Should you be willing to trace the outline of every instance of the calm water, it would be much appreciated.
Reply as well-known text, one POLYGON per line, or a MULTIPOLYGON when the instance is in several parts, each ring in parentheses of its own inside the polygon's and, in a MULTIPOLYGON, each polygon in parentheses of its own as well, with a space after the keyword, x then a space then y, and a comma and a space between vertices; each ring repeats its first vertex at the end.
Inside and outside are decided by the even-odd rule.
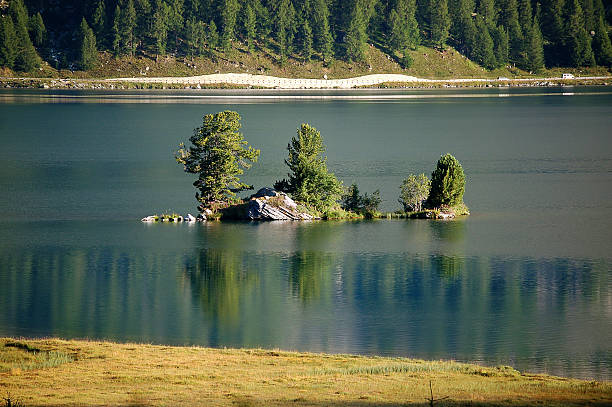
POLYGON ((522 370, 612 380, 612 88, 562 88, 434 91, 274 92, 126 92, 122 93, 0 90, 0 336, 53 336, 237 347, 277 347, 285 349, 452 359, 492 364, 510 364, 522 370), (397 209, 398 186, 408 173, 431 172, 439 155, 451 151, 463 164, 467 178, 465 200, 473 212, 469 218, 453 221, 398 221, 282 223, 141 224, 141 216, 168 210, 195 212, 193 181, 171 157, 179 142, 187 140, 203 115, 227 109, 241 113, 245 138, 262 152, 260 160, 243 178, 258 188, 284 176, 285 146, 301 122, 308 122, 321 130, 328 149, 328 165, 346 185, 356 181, 362 191, 381 190, 384 211, 397 209))

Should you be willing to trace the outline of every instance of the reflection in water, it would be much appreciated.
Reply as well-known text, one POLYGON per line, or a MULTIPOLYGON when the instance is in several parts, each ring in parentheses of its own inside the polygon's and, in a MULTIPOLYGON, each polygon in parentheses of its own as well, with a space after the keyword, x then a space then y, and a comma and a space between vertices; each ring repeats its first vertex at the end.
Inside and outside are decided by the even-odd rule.
POLYGON ((171 247, 154 250, 132 247, 129 252, 120 248, 43 246, 34 248, 0 249, 0 335, 84 337, 217 346, 276 347, 301 350, 411 356, 425 358, 449 358, 493 364, 504 363, 532 371, 608 379, 612 378, 611 319, 610 262, 563 258, 467 257, 460 255, 462 223, 417 223, 426 233, 451 241, 451 253, 427 255, 391 252, 350 251, 360 241, 359 231, 371 225, 365 222, 342 224, 259 224, 195 225, 200 229, 162 226, 144 229, 148 233, 192 233, 196 245, 187 248, 171 247), (273 251, 261 241, 262 235, 271 240, 278 251, 273 251), (251 247, 255 250, 241 250, 237 247, 251 247))

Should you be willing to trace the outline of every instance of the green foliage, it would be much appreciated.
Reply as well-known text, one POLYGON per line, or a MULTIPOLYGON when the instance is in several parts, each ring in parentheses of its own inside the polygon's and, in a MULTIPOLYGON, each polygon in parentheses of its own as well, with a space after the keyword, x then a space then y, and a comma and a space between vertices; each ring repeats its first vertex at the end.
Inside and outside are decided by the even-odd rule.
POLYGON ((249 3, 247 5, 244 9, 243 18, 243 22, 245 38, 249 49, 252 52, 254 49, 254 41, 256 37, 256 26, 257 24, 255 12, 249 3))
POLYGON ((45 40, 46 34, 46 30, 41 14, 37 13, 36 15, 32 15, 29 20, 29 29, 30 37, 33 43, 37 48, 43 45, 45 40))
POLYGON ((527 31, 525 40, 526 44, 526 55, 525 68, 533 72, 540 72, 544 67, 544 52, 542 34, 540 28, 538 15, 541 13, 537 12, 535 18, 534 18, 532 27, 527 31))
POLYGON ((194 135, 190 138, 191 146, 188 148, 181 144, 175 156, 177 162, 183 164, 185 172, 198 174, 198 179, 193 184, 199 190, 195 197, 201 204, 201 208, 208 208, 234 202, 236 193, 253 187, 240 181, 238 177, 257 160, 261 151, 251 148, 239 132, 241 126, 239 113, 231 111, 226 111, 215 114, 204 115, 202 126, 194 130, 194 135))
POLYGON ((594 36, 592 44, 593 50, 595 54, 597 64, 605 66, 610 67, 612 66, 612 47, 610 39, 608 33, 604 24, 603 17, 599 17, 594 36))
POLYGON ((329 16, 329 11, 325 0, 313 0, 313 11, 312 13, 313 17, 314 39, 314 47, 322 56, 324 61, 329 61, 333 56, 333 39, 330 31, 329 16))
POLYGON ((237 0, 223 0, 221 11, 222 31, 222 46, 225 51, 229 50, 231 46, 231 42, 235 37, 235 30, 237 18, 239 12, 240 6, 237 0))
POLYGON ((93 15, 92 23, 92 27, 96 36, 97 44, 104 44, 105 33, 106 27, 106 6, 104 0, 99 0, 93 15))
POLYGON ((420 42, 420 36, 417 22, 415 16, 416 5, 414 0, 399 0, 395 8, 391 11, 389 19, 390 33, 390 42, 394 49, 401 51, 406 55, 408 48, 412 49, 416 49, 420 42))
POLYGON ((28 17, 27 10, 22 0, 14 0, 9 3, 9 14, 13 21, 16 39, 15 56, 13 67, 16 70, 27 72, 39 67, 41 61, 33 45, 28 32, 28 17))
POLYGON ((430 22, 431 26, 430 39, 432 44, 437 47, 442 48, 446 42, 449 34, 449 30, 451 21, 448 12, 448 5, 447 0, 432 0, 430 8, 430 22))
POLYGON ((309 0, 305 0, 301 11, 299 17, 299 25, 297 35, 297 42, 298 50, 305 60, 310 60, 312 56, 313 52, 313 34, 311 26, 309 20, 310 19, 308 13, 310 6, 309 0))
POLYGON ((212 20, 211 20, 208 26, 208 28, 206 36, 209 44, 211 48, 215 48, 219 46, 219 36, 217 28, 214 21, 212 20))
POLYGON ((158 55, 163 55, 166 53, 168 32, 168 25, 169 15, 170 11, 168 7, 165 3, 161 3, 160 7, 156 10, 153 16, 152 32, 152 36, 155 42, 155 49, 158 55))
POLYGON ((15 31, 13 22, 10 17, 0 17, 0 66, 5 66, 11 68, 13 68, 16 57, 17 49, 17 37, 15 31))
POLYGON ((423 174, 417 175, 411 174, 405 179, 404 179, 400 188, 400 195, 398 201, 402 205, 405 212, 417 211, 421 211, 423 202, 426 200, 430 192, 431 186, 430 180, 423 174))
POLYGON ((79 28, 78 38, 80 42, 78 61, 77 60, 80 69, 85 70, 93 68, 97 62, 98 56, 95 36, 92 29, 88 25, 84 17, 79 28))
POLYGON ((564 32, 565 46, 567 47, 568 63, 573 67, 594 65, 595 61, 592 51, 589 37, 585 29, 584 16, 582 9, 578 0, 567 0, 565 6, 565 23, 564 32))
POLYGON ((494 53, 497 66, 504 66, 508 63, 509 59, 509 36, 507 32, 503 26, 499 26, 490 31, 493 40, 494 46, 494 53))
POLYGON ((206 42, 205 41, 205 26, 203 22, 195 19, 196 18, 192 18, 186 21, 186 40, 188 47, 189 51, 188 52, 190 56, 201 55, 204 51, 206 42))
POLYGON ((435 208, 443 206, 453 206, 463 202, 463 196, 465 188, 465 176, 461 164, 450 154, 445 154, 438 160, 436 168, 432 173, 431 180, 431 187, 426 206, 430 208, 435 208))
POLYGON ((125 7, 121 10, 119 19, 120 23, 121 46, 124 53, 128 53, 133 56, 135 51, 134 34, 134 30, 136 26, 136 12, 134 6, 133 0, 127 0, 125 7))
POLYGON ((360 2, 358 0, 353 3, 354 4, 350 12, 350 18, 348 27, 346 31, 345 40, 345 52, 346 56, 349 61, 364 61, 365 57, 367 37, 367 30, 369 21, 366 11, 360 6, 360 2))
POLYGON ((297 137, 293 137, 288 145, 288 158, 284 160, 290 171, 287 178, 274 184, 275 189, 288 193, 296 200, 314 208, 320 212, 324 212, 337 202, 342 193, 342 184, 327 168, 325 153, 325 147, 320 132, 308 124, 302 124, 297 131, 297 137))
POLYGON ((381 202, 380 194, 379 190, 374 191, 371 195, 365 194, 361 196, 357 185, 354 182, 341 197, 340 207, 346 211, 364 215, 370 218, 375 215, 381 202))
POLYGON ((121 51, 121 33, 120 29, 121 23, 120 21, 121 17, 121 10, 118 4, 115 9, 111 31, 112 47, 113 52, 115 55, 119 55, 121 51))
POLYGON ((276 11, 275 28, 275 37, 278 44, 281 56, 281 62, 284 62, 291 51, 291 45, 293 42, 296 27, 295 20, 295 10, 290 0, 281 0, 276 11))
POLYGON ((494 47, 494 43, 486 24, 483 19, 478 19, 476 25, 476 36, 472 53, 473 60, 487 69, 491 70, 497 66, 497 62, 495 58, 494 47))

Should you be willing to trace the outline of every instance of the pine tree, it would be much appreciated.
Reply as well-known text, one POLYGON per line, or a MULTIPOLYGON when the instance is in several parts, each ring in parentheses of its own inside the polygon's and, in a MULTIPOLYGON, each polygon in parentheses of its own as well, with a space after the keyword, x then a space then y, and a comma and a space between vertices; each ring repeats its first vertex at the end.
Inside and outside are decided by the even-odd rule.
POLYGON ((121 23, 121 13, 122 15, 121 9, 117 3, 114 13, 113 22, 111 29, 112 49, 115 56, 121 55, 121 33, 120 29, 121 23))
POLYGON ((364 61, 366 57, 367 27, 369 21, 365 9, 361 7, 361 4, 359 0, 354 0, 350 12, 350 17, 345 38, 345 52, 346 56, 349 61, 364 61))
POLYGON ((276 40, 279 47, 281 57, 281 61, 283 64, 290 52, 291 52, 290 47, 293 42, 295 25, 295 10, 292 4, 289 0, 281 0, 276 11, 276 30, 275 28, 276 40))
POLYGON ((81 70, 88 70, 94 67, 97 61, 98 57, 96 46, 96 39, 93 30, 88 25, 84 17, 83 18, 80 25, 78 36, 80 45, 79 46, 79 50, 77 62, 78 65, 81 70))
POLYGON ((97 44, 102 47, 105 43, 106 21, 106 6, 104 0, 99 0, 93 15, 92 22, 92 27, 97 39, 97 44))
POLYGON ((219 45, 219 34, 215 23, 212 19, 208 25, 207 35, 206 36, 210 47, 213 49, 217 48, 219 45))
POLYGON ((297 39, 299 51, 303 58, 307 61, 311 59, 313 51, 313 35, 311 26, 309 20, 310 3, 309 0, 305 0, 302 6, 300 14, 299 25, 297 39))
POLYGON ((417 22, 415 16, 415 10, 416 8, 414 0, 398 0, 395 8, 391 11, 389 20, 390 32, 390 39, 391 45, 395 50, 399 50, 407 54, 407 49, 416 49, 419 43, 419 32, 417 22))
POLYGON ((584 27, 584 16, 578 0, 567 0, 565 10, 565 31, 564 42, 567 49, 568 61, 571 66, 587 66, 595 64, 589 37, 584 27))
POLYGON ((257 25, 257 32, 259 39, 263 40, 269 37, 272 31, 272 22, 270 17, 270 13, 267 7, 263 6, 260 0, 251 0, 251 3, 256 15, 257 25))
POLYGON ((222 45, 223 49, 227 52, 231 49, 231 43, 235 36, 235 30, 236 22, 239 10, 239 4, 237 0, 223 0, 222 3, 221 15, 222 27, 222 45))
POLYGON ((13 22, 11 18, 7 16, 4 17, 0 16, 0 66, 11 68, 13 68, 15 63, 17 47, 17 38, 13 22))
POLYGON ((450 24, 450 19, 448 13, 448 9, 447 0, 431 0, 431 10, 430 19, 431 29, 430 36, 431 42, 435 47, 442 48, 448 39, 450 24))
POLYGON ((566 51, 563 44, 564 40, 563 0, 544 0, 541 24, 541 28, 545 44, 545 53, 546 65, 555 66, 562 64, 567 60, 566 55, 566 51))
POLYGON ((133 0, 127 0, 125 7, 121 10, 120 19, 120 23, 121 41, 124 52, 129 53, 131 57, 134 55, 135 47, 134 35, 134 31, 136 27, 136 12, 134 6, 133 0))
POLYGON ((517 0, 502 0, 499 5, 500 11, 499 16, 500 24, 504 26, 508 33, 509 39, 509 58, 511 62, 520 63, 523 59, 521 56, 524 49, 523 43, 524 38, 519 21, 519 17, 517 5, 517 0))
POLYGON ((254 48, 254 42, 256 35, 256 24, 257 24, 255 12, 249 3, 247 5, 244 9, 243 21, 244 31, 245 37, 249 51, 253 52, 254 48))
POLYGON ((509 60, 509 37, 507 32, 503 26, 499 26, 490 31, 494 45, 494 49, 495 59, 498 67, 502 67, 508 64, 509 60))
POLYGON ((544 68, 544 54, 542 34, 540 29, 539 18, 540 13, 539 5, 533 21, 533 25, 528 32, 526 40, 527 45, 526 52, 526 68, 530 71, 536 73, 540 71, 544 68))
POLYGON ((597 64, 604 66, 611 67, 612 65, 612 47, 610 39, 604 23, 603 16, 600 16, 597 26, 595 30, 595 35, 593 39, 592 46, 593 50, 595 54, 597 64))
POLYGON ((313 8, 314 38, 314 48, 321 54, 324 61, 330 61, 333 56, 333 39, 330 31, 329 20, 329 11, 325 0, 314 0, 313 8))
POLYGON ((157 7, 153 15, 152 26, 152 36, 155 41, 155 48, 158 55, 165 55, 167 47, 168 25, 168 21, 169 7, 164 3, 160 2, 157 7))
POLYGON ((42 46, 45 40, 46 34, 46 28, 43 21, 41 14, 37 13, 36 15, 32 15, 29 20, 29 29, 30 37, 33 43, 37 47, 42 46))
POLYGON ((477 10, 477 15, 482 18, 483 18, 489 30, 497 26, 497 11, 495 7, 494 0, 479 0, 477 10))
POLYGON ((16 56, 13 67, 17 70, 27 72, 32 70, 40 66, 40 59, 33 45, 28 32, 28 17, 27 10, 22 0, 12 0, 9 5, 9 14, 12 18, 16 37, 16 56))
POLYGON ((474 11, 474 4, 473 0, 453 0, 449 2, 449 14, 452 16, 451 21, 450 33, 453 43, 457 49, 467 55, 469 55, 474 45, 476 35, 476 27, 472 18, 472 14, 474 11))
POLYGON ((474 46, 472 54, 475 61, 489 70, 494 69, 497 65, 494 52, 494 44, 484 19, 478 18, 476 24, 476 37, 474 42, 474 46))

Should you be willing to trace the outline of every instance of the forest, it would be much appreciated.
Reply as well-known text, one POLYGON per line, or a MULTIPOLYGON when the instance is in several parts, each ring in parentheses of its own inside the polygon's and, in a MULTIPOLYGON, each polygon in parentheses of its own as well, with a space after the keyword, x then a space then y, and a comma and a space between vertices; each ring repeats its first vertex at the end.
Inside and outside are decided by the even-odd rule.
POLYGON ((0 67, 26 72, 38 68, 44 59, 54 68, 87 70, 96 65, 99 51, 106 51, 117 57, 146 55, 156 57, 164 55, 214 57, 214 53, 232 53, 233 42, 240 41, 252 53, 264 45, 277 50, 281 66, 290 57, 305 61, 317 60, 329 65, 336 60, 363 63, 368 45, 377 46, 407 69, 413 63, 408 51, 422 45, 439 49, 450 46, 488 70, 511 65, 529 72, 537 72, 546 67, 612 66, 612 49, 610 38, 611 6, 608 0, 459 0, 0 0, 0 67))

